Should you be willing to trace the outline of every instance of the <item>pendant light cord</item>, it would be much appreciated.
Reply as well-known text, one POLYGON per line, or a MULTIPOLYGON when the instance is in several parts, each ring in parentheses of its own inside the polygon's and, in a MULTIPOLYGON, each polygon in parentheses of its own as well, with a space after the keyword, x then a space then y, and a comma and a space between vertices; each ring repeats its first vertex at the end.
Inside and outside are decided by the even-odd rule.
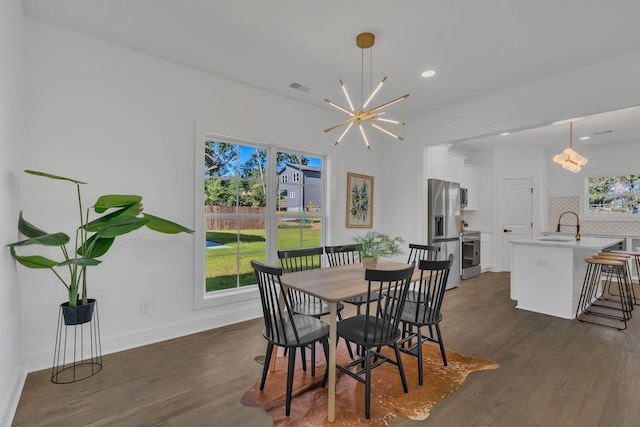
MULTIPOLYGON (((365 49, 361 47, 361 102, 360 100, 361 106, 364 102, 364 88, 365 84, 364 65, 364 53, 365 49)), ((373 49, 369 48, 370 53, 369 86, 369 94, 371 94, 373 90, 372 82, 373 76, 373 49)))
POLYGON ((570 147, 572 150, 572 122, 570 122, 570 147))

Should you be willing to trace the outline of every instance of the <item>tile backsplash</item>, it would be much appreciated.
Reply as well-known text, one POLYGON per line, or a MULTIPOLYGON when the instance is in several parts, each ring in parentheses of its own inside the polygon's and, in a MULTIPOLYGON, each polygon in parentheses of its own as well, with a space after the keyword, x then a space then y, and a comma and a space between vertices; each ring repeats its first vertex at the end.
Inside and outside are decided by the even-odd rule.
MULTIPOLYGON (((640 235, 640 221, 588 221, 580 219, 580 231, 584 234, 600 234, 623 235, 627 236, 634 235, 640 235)), ((548 219, 549 231, 555 231, 559 216, 566 211, 579 212, 580 204, 579 197, 550 197, 548 204, 548 219)), ((563 224, 575 224, 575 217, 566 215, 562 219, 563 224)), ((566 232, 571 232, 575 230, 570 227, 561 227, 561 231, 566 232)))

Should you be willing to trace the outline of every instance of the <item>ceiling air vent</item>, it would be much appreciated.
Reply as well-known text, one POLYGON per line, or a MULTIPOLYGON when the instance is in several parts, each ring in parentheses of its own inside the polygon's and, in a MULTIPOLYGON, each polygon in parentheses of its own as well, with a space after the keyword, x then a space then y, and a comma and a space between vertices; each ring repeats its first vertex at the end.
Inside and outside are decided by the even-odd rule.
POLYGON ((294 82, 290 84, 289 87, 302 92, 306 92, 310 90, 311 88, 302 84, 295 82, 294 82))
POLYGON ((612 130, 606 130, 602 131, 594 132, 594 135, 598 135, 611 133, 615 132, 612 130))

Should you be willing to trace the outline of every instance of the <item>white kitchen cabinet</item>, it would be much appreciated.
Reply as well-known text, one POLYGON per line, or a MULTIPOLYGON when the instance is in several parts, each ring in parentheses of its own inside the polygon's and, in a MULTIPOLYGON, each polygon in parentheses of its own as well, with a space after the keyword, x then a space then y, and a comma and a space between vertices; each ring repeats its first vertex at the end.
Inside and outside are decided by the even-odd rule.
POLYGON ((465 176, 465 161, 466 157, 460 154, 453 152, 448 151, 447 160, 447 176, 446 180, 448 181, 455 182, 461 184, 463 183, 465 176))
POLYGON ((481 235, 480 245, 481 249, 480 250, 481 258, 480 262, 481 266, 481 270, 484 272, 492 269, 493 265, 492 261, 493 257, 492 237, 492 233, 484 232, 481 235))
POLYGON ((451 145, 449 144, 444 144, 440 145, 432 146, 426 149, 426 166, 427 178, 431 178, 443 180, 447 180, 448 158, 448 151, 451 145))
POLYGON ((477 210, 478 202, 478 187, 477 183, 478 177, 478 167, 473 165, 465 164, 464 167, 464 179, 461 184, 461 187, 467 189, 467 206, 462 210, 468 211, 472 211, 477 210))

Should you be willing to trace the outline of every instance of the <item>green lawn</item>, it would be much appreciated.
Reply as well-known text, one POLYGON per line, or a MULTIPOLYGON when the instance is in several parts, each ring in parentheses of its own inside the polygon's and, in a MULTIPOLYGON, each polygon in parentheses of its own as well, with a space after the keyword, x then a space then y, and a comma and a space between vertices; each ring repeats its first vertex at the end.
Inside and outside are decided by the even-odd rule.
MULTIPOLYGON (((244 230, 239 236, 235 230, 209 230, 206 234, 207 241, 216 242, 229 248, 206 249, 206 292, 236 288, 239 280, 239 286, 243 286, 255 284, 255 277, 250 264, 250 260, 256 260, 264 263, 266 258, 266 232, 264 229, 244 230)), ((282 249, 289 248, 321 246, 321 227, 315 223, 301 226, 298 222, 289 224, 280 222, 278 233, 278 248, 282 249)))

